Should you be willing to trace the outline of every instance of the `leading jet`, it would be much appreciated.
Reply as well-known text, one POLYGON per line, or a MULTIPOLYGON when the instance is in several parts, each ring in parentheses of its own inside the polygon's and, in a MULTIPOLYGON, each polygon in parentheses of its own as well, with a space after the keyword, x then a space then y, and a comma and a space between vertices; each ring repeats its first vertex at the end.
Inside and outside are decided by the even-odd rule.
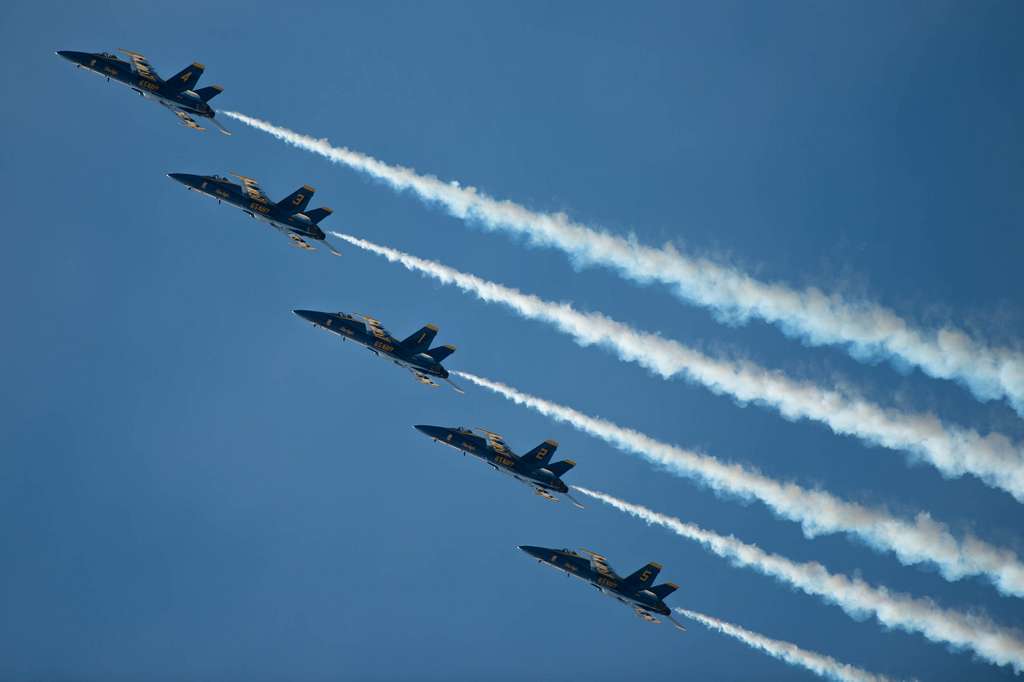
POLYGON ((562 476, 577 464, 572 459, 550 463, 552 456, 558 446, 557 441, 547 440, 521 456, 516 455, 507 445, 501 435, 479 428, 479 433, 464 427, 453 428, 427 425, 414 425, 416 429, 438 442, 474 456, 491 465, 495 470, 508 475, 532 488, 537 495, 554 502, 559 501, 552 493, 565 494, 578 508, 584 508, 568 493, 568 486, 561 480, 562 476))
POLYGON ((83 68, 128 86, 145 98, 154 100, 174 113, 185 126, 199 131, 206 130, 196 122, 193 117, 208 118, 223 134, 230 135, 214 118, 215 113, 208 101, 224 90, 220 85, 194 89, 206 67, 196 61, 167 80, 160 78, 144 56, 140 53, 121 49, 122 53, 129 57, 128 62, 109 52, 95 53, 72 51, 57 51, 56 54, 74 63, 77 68, 83 68))
POLYGON ((517 547, 542 563, 587 582, 603 593, 614 598, 632 608, 637 616, 646 622, 655 623, 661 622, 654 614, 666 617, 680 630, 685 631, 685 627, 672 618, 670 608, 664 603, 664 599, 679 587, 674 583, 652 584, 663 566, 652 562, 624 578, 620 577, 609 565, 604 557, 588 550, 582 550, 587 557, 568 549, 554 549, 525 545, 517 547))
POLYGON ((358 314, 332 313, 304 310, 293 310, 295 314, 316 326, 338 335, 344 340, 351 340, 365 347, 376 355, 391 359, 395 364, 410 370, 417 382, 434 387, 439 386, 432 378, 445 379, 459 394, 464 392, 449 379, 449 373, 440 363, 457 349, 451 345, 429 348, 438 330, 434 324, 428 324, 402 341, 396 339, 374 318, 358 314))
POLYGON ((272 202, 259 187, 255 179, 239 175, 234 176, 241 180, 241 185, 231 182, 228 178, 216 175, 207 176, 183 173, 171 173, 167 176, 184 185, 190 190, 198 192, 240 209, 254 219, 267 223, 290 238, 294 246, 310 251, 316 251, 304 238, 315 240, 324 243, 334 256, 342 255, 326 239, 326 235, 318 224, 334 211, 330 208, 306 209, 315 191, 313 187, 304 185, 277 203, 272 202))

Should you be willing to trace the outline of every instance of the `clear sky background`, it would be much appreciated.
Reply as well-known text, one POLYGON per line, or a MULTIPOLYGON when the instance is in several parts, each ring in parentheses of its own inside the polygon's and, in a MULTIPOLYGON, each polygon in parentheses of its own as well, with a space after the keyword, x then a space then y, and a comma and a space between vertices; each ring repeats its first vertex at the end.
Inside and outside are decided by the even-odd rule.
POLYGON ((275 201, 306 182, 318 188, 313 203, 336 209, 324 224, 553 299, 566 300, 713 352, 739 356, 824 384, 838 378, 886 404, 933 411, 952 421, 1023 438, 1024 424, 1004 403, 979 404, 961 387, 886 365, 862 365, 837 349, 808 349, 765 324, 728 327, 657 286, 639 287, 601 269, 574 270, 564 256, 464 224, 439 210, 225 119, 234 136, 187 131, 168 112, 53 55, 54 50, 141 50, 164 77, 197 60, 208 67, 200 85, 223 84, 215 107, 238 110, 530 206, 738 265, 764 279, 837 290, 883 303, 922 326, 953 320, 994 342, 1018 345, 1022 335, 1024 16, 1020 3, 265 3, 5 3, 0 12, 0 115, 7 240, 0 259, 4 325, 0 343, 0 678, 99 680, 806 679, 810 676, 694 624, 687 635, 639 621, 627 609, 528 560, 516 544, 598 549, 623 573, 655 560, 681 589, 667 600, 878 672, 929 679, 1011 679, 1010 671, 840 611, 603 506, 554 505, 412 430, 413 423, 487 426, 521 452, 550 437, 579 464, 567 478, 773 550, 1013 625, 1024 625, 1023 605, 976 579, 953 584, 837 535, 811 540, 761 506, 724 499, 481 390, 429 390, 407 374, 299 321, 292 308, 356 311, 376 316, 400 338, 430 321, 458 351, 447 363, 683 445, 904 514, 921 510, 1024 554, 1022 506, 970 478, 950 481, 891 452, 675 381, 665 382, 637 368, 349 247, 342 258, 300 252, 260 223, 182 189, 165 172, 242 173, 256 177, 275 201))

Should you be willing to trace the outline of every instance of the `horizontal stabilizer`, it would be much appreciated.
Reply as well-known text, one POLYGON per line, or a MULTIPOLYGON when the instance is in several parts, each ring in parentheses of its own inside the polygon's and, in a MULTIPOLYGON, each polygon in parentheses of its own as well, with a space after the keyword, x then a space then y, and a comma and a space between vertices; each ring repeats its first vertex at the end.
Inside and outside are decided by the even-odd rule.
POLYGON ((685 632, 687 631, 685 627, 670 615, 667 615, 668 619, 672 622, 675 627, 681 631, 685 632))
POLYGON ((643 568, 639 569, 626 578, 626 582, 632 587, 638 590, 649 588, 661 570, 662 566, 654 562, 646 564, 643 568))
POLYGON ((165 82, 167 88, 178 92, 182 92, 186 90, 193 90, 205 68, 202 64, 196 62, 183 69, 165 82))
POLYGON ((432 358, 437 362, 440 363, 455 351, 456 347, 452 345, 444 345, 424 352, 432 358))
POLYGON ((437 333, 438 329, 434 324, 428 324, 409 336, 401 342, 402 346, 415 353, 423 352, 427 350, 433 341, 437 333))
POLYGON ((547 466, 547 469, 553 473, 557 477, 561 477, 576 465, 576 462, 572 460, 565 460, 553 463, 547 466))
POLYGON ((333 209, 324 207, 310 210, 308 211, 304 211, 304 213, 312 223, 317 224, 332 213, 333 213, 333 209))
POLYGON ((205 102, 207 102, 219 94, 223 91, 223 87, 219 85, 214 85, 201 88, 195 91, 198 96, 205 102))
POLYGON ((663 600, 668 596, 678 589, 678 585, 671 583, 665 583, 660 585, 654 586, 648 589, 660 599, 663 600))
POLYGON ((524 465, 537 468, 547 466, 550 461, 553 454, 558 449, 558 442, 553 440, 546 440, 522 456, 522 460, 524 465))
POLYGON ((460 394, 464 394, 465 393, 463 389, 453 382, 448 378, 445 378, 445 382, 446 380, 451 386, 454 390, 460 394))
MULTIPOLYGON (((278 208, 291 214, 299 213, 304 211, 308 205, 310 200, 315 192, 314 188, 308 185, 304 185, 277 203, 278 208)), ((311 222, 314 222, 310 217, 311 222)))

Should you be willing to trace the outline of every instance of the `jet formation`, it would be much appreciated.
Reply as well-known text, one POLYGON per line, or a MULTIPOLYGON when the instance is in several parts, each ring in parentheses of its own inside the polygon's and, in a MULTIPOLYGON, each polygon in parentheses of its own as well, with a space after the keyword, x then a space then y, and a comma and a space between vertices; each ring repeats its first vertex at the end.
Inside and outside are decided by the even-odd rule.
MULTIPOLYGON (((205 67, 197 61, 167 80, 161 79, 142 54, 121 49, 130 58, 127 62, 110 53, 58 51, 58 55, 85 69, 125 85, 174 112, 184 126, 197 130, 204 130, 193 117, 210 119, 224 134, 231 135, 214 119, 215 113, 208 101, 224 90, 218 85, 195 89, 205 67)), ((333 212, 330 208, 308 209, 315 188, 305 184, 277 203, 271 201, 252 178, 235 174, 241 185, 219 175, 169 173, 169 177, 195 191, 235 207, 286 235, 294 246, 311 251, 315 249, 307 240, 323 243, 334 255, 341 255, 327 240, 319 223, 333 212)), ((550 461, 559 444, 549 439, 520 456, 513 452, 499 434, 483 429, 422 425, 414 427, 435 441, 474 456, 534 490, 535 494, 553 502, 562 494, 580 508, 562 477, 577 464, 572 460, 550 461)), ((439 328, 430 323, 401 341, 390 334, 375 318, 354 313, 333 313, 296 309, 292 312, 322 329, 352 341, 410 371, 418 382, 437 388, 436 378, 447 381, 457 392, 462 393, 441 363, 456 350, 452 344, 430 348, 439 328)), ((658 616, 666 617, 680 630, 686 629, 673 619, 664 599, 678 588, 674 583, 652 585, 662 566, 652 562, 623 579, 614 572, 602 555, 582 549, 586 557, 574 551, 523 545, 518 548, 545 564, 591 584, 595 588, 632 608, 635 614, 647 622, 660 623, 658 616)))
POLYGON ((440 363, 456 350, 455 346, 447 345, 429 349, 438 330, 434 324, 428 324, 402 341, 396 339, 374 318, 358 314, 332 313, 304 310, 293 310, 295 314, 320 328, 338 335, 344 340, 350 340, 365 347, 377 356, 389 358, 396 364, 409 370, 418 382, 433 387, 440 386, 432 379, 437 378, 445 380, 459 393, 464 392, 449 379, 449 373, 440 363))
POLYGON ((590 557, 585 558, 577 552, 567 549, 555 549, 524 545, 517 548, 544 564, 587 582, 604 594, 612 597, 633 609, 635 614, 646 622, 661 623, 655 614, 666 617, 680 630, 685 631, 685 627, 672 618, 670 609, 664 602, 664 598, 679 588, 675 583, 652 584, 663 566, 652 562, 624 578, 617 574, 602 555, 586 550, 580 550, 590 557))
POLYGON ((232 134, 215 121, 215 112, 208 102, 224 90, 218 84, 194 90, 206 67, 196 61, 167 80, 160 78, 143 54, 121 49, 122 53, 129 57, 128 62, 109 52, 95 53, 61 50, 56 54, 87 70, 126 85, 145 98, 154 100, 174 113, 184 126, 200 131, 205 130, 193 117, 207 118, 226 135, 232 134))
POLYGON ((336 257, 341 255, 328 241, 319 223, 334 211, 330 208, 306 209, 316 189, 305 184, 277 203, 271 201, 262 190, 255 179, 240 175, 234 175, 241 181, 241 185, 231 182, 228 178, 216 175, 200 175, 184 173, 171 173, 167 176, 184 185, 189 190, 198 192, 240 209, 252 218, 266 223, 290 238, 293 245, 308 251, 316 251, 304 238, 322 242, 336 257))
POLYGON ((521 456, 515 454, 508 446, 501 435, 480 428, 476 431, 463 427, 448 427, 425 425, 415 425, 416 429, 438 442, 474 456, 489 464, 495 469, 532 488, 537 495, 555 503, 559 500, 552 493, 563 494, 578 507, 583 508, 569 493, 567 485, 561 480, 562 476, 577 464, 572 459, 550 463, 552 456, 558 446, 557 441, 547 440, 521 456))

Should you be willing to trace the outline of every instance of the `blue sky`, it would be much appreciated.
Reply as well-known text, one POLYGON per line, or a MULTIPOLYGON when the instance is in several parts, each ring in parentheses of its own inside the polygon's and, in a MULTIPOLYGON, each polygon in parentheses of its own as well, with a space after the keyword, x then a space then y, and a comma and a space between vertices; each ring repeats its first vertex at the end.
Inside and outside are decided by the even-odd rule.
POLYGON ((1015 3, 628 3, 74 4, 12 2, 0 14, 5 83, 0 170, 8 191, 8 238, 0 272, 7 325, 0 346, 5 385, 0 423, 0 677, 7 679, 652 679, 805 679, 810 676, 695 625, 687 635, 642 623, 622 607, 533 563, 513 549, 518 544, 595 548, 624 573, 654 560, 680 588, 669 601, 894 677, 1007 680, 1013 674, 907 633, 886 631, 606 508, 547 504, 481 465, 433 445, 410 427, 418 423, 480 425, 500 432, 520 452, 552 437, 578 465, 567 478, 785 554, 1020 627, 1022 606, 978 579, 952 583, 835 535, 811 540, 758 505, 726 500, 480 390, 430 391, 399 371, 298 321, 292 308, 357 311, 377 316, 399 337, 431 321, 458 351, 447 363, 692 448, 904 514, 926 509, 950 525, 1024 553, 1020 505, 970 478, 950 481, 902 456, 678 381, 663 381, 595 349, 347 247, 341 259, 299 252, 261 224, 182 190, 165 172, 245 173, 276 199, 308 182, 335 212, 324 224, 553 299, 563 299, 713 352, 740 356, 824 384, 839 378, 884 403, 931 411, 956 422, 1024 439, 1022 421, 1003 403, 980 404, 959 386, 886 365, 862 365, 835 348, 808 349, 764 324, 728 327, 657 286, 639 287, 601 269, 574 270, 563 255, 481 230, 230 120, 233 137, 187 131, 167 112, 58 59, 53 50, 141 50, 164 76, 197 59, 208 67, 201 83, 226 87, 215 103, 547 211, 739 265, 762 278, 864 295, 925 326, 953 320, 993 342, 1017 345, 1024 332, 1021 286, 1024 91, 1019 87, 1024 12, 1015 3))

